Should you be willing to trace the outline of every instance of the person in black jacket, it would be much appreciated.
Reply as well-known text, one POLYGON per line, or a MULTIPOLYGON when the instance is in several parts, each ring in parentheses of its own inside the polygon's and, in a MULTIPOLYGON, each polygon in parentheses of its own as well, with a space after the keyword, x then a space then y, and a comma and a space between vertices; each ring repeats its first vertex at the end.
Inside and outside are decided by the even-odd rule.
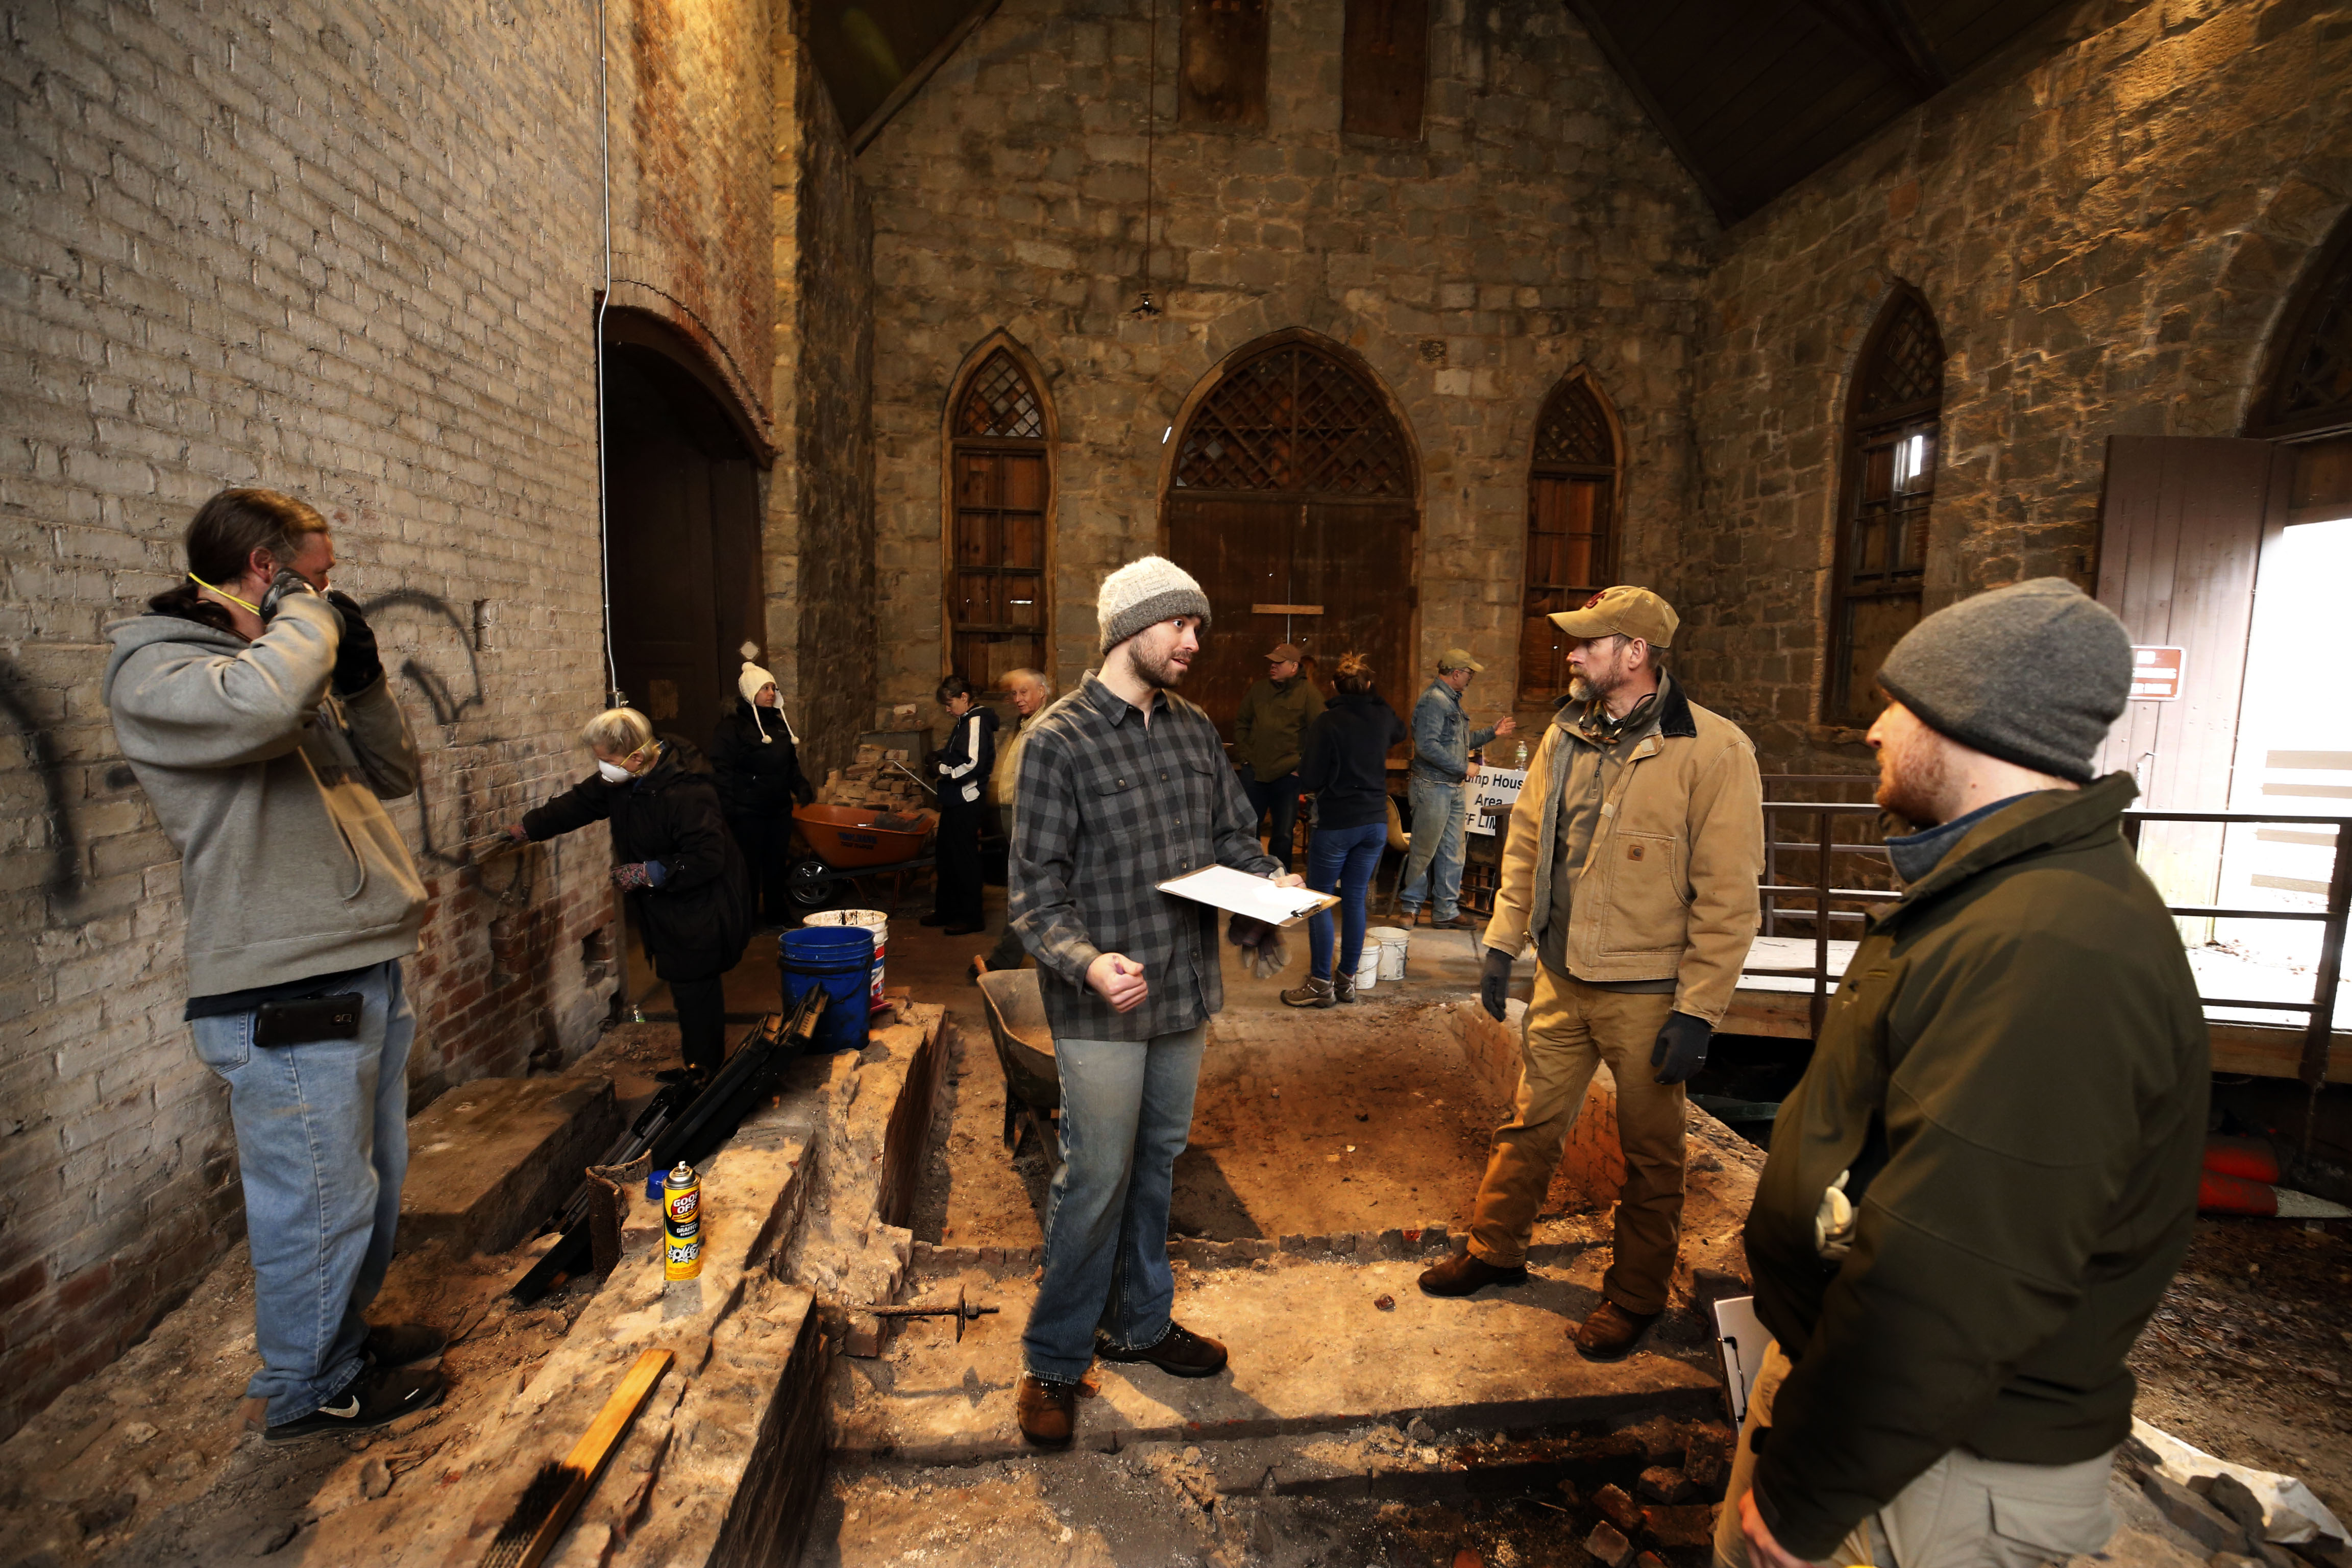
POLYGON ((717 787, 708 772, 694 771, 692 749, 675 740, 656 739, 645 714, 618 707, 597 715, 581 734, 597 760, 597 773, 530 813, 505 831, 517 841, 539 842, 602 819, 610 821, 614 861, 613 881, 626 892, 657 977, 668 984, 677 1006, 685 1067, 682 1073, 663 1075, 707 1082, 724 1060, 722 975, 740 960, 750 934, 748 879, 742 859, 724 820, 717 787))
POLYGON ((788 902, 789 848, 793 830, 793 806, 813 803, 816 794, 802 772, 797 753, 797 736, 780 707, 772 675, 746 659, 738 677, 739 699, 732 711, 720 719, 713 736, 710 759, 725 817, 746 862, 750 877, 754 922, 777 928, 792 923, 796 916, 788 902))
POLYGON ((1281 993, 1284 1003, 1297 1007, 1326 1007, 1355 1001, 1355 979, 1368 923, 1367 897, 1387 840, 1387 754, 1408 737, 1403 721, 1373 688, 1373 668, 1362 653, 1344 654, 1335 668, 1336 696, 1307 730, 1298 787, 1315 797, 1315 827, 1309 843, 1307 885, 1316 891, 1341 894, 1339 951, 1334 967, 1334 919, 1328 910, 1309 917, 1310 975, 1301 986, 1281 993))
POLYGON ((950 677, 940 683, 935 695, 952 721, 948 742, 936 759, 940 818, 936 850, 935 910, 919 923, 943 928, 949 935, 969 934, 984 929, 982 831, 988 810, 984 795, 993 763, 996 721, 993 711, 979 702, 972 683, 961 677, 950 677))

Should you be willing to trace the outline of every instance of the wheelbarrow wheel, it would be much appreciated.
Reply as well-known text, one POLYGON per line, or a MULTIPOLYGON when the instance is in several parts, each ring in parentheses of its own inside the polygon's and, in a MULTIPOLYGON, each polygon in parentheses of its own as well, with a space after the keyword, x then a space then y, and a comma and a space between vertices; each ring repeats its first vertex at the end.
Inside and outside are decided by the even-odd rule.
POLYGON ((786 891, 789 901, 799 909, 812 910, 824 907, 831 897, 833 875, 820 860, 808 859, 794 862, 788 869, 786 891))

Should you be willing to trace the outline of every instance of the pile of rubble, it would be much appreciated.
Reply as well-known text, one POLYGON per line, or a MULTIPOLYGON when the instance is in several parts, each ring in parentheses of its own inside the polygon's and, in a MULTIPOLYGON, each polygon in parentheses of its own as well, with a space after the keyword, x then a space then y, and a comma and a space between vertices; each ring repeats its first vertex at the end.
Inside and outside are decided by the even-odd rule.
POLYGON ((819 803, 897 813, 913 812, 929 804, 929 796, 913 772, 909 751, 867 743, 859 745, 855 761, 848 768, 830 770, 818 795, 819 803))

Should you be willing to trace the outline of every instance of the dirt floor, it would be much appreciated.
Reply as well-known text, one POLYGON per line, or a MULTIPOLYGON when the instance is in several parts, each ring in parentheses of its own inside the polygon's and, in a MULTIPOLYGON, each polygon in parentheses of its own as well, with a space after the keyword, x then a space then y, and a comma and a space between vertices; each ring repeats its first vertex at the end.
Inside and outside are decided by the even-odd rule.
POLYGON ((2352 1221, 2309 1225, 2273 1218, 2200 1218, 2189 1258, 2128 1361, 2141 1385, 2135 1410, 2141 1418, 2224 1460, 2301 1477, 2340 1519, 2352 1524, 2352 1221))

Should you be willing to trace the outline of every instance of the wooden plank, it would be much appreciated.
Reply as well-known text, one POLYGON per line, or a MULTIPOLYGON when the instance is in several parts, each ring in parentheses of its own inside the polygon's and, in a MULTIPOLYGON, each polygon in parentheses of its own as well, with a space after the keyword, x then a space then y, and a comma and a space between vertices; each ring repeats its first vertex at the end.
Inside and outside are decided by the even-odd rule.
POLYGON ((1418 140, 1422 134, 1428 71, 1428 0, 1347 0, 1343 30, 1342 88, 1342 132, 1404 140, 1418 140))

